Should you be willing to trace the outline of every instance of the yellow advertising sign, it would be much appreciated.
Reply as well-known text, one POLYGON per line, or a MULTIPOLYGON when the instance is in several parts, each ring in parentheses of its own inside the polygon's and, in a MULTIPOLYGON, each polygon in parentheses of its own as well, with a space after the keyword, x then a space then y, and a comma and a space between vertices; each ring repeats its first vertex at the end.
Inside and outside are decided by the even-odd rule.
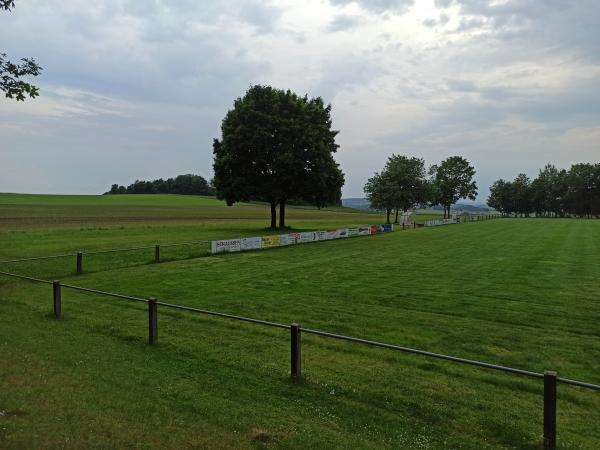
POLYGON ((263 236, 262 239, 262 248, 268 248, 277 247, 281 245, 280 240, 280 236, 278 235, 274 235, 270 236, 263 236))

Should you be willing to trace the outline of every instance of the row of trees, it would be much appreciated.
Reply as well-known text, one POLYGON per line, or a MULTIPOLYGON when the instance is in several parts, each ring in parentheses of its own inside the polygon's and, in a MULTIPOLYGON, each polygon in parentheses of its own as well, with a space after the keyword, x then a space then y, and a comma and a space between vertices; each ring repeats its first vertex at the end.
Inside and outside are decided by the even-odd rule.
POLYGON ((600 216, 600 164, 581 163, 572 165, 569 170, 559 169, 551 164, 546 165, 533 181, 524 173, 519 174, 513 181, 507 181, 500 179, 494 182, 490 188, 490 195, 488 199, 488 205, 507 215, 519 215, 526 216, 530 215, 558 217, 573 216, 585 217, 600 216))
POLYGON ((174 178, 163 179, 159 179, 151 181, 144 181, 138 180, 126 187, 114 183, 106 194, 169 194, 192 195, 215 195, 215 190, 209 182, 201 176, 190 174, 180 175, 174 178))
POLYGON ((459 200, 468 198, 474 200, 477 194, 477 186, 474 180, 475 170, 464 157, 457 156, 449 157, 438 165, 433 165, 427 172, 424 159, 399 155, 392 155, 388 159, 383 170, 369 179, 364 187, 364 191, 373 209, 386 210, 387 223, 390 223, 390 214, 395 210, 395 223, 398 223, 399 210, 405 212, 419 205, 441 205, 444 210, 444 218, 450 217, 450 207, 459 200))

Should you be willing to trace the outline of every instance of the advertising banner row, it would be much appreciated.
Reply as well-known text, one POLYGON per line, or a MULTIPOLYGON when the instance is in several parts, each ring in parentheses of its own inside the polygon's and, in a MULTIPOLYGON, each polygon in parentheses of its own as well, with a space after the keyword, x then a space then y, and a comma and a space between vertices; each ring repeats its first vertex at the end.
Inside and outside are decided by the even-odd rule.
POLYGON ((300 232, 277 235, 219 240, 215 240, 211 241, 211 253, 224 253, 245 251, 263 249, 328 240, 390 232, 394 231, 393 224, 386 224, 384 225, 375 225, 353 228, 345 228, 322 231, 308 232, 300 232))
POLYGON ((434 219, 425 221, 425 225, 426 227, 437 226, 453 224, 457 224, 461 222, 460 221, 459 218, 455 217, 451 218, 445 219, 434 219))

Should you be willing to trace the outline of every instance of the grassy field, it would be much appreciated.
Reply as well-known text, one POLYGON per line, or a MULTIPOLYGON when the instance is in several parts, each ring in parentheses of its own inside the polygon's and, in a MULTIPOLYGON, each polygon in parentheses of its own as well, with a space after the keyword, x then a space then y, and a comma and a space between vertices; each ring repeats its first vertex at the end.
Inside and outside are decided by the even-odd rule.
MULTIPOLYGON (((145 306, 73 291, 63 291, 63 320, 51 319, 51 287, 0 277, 0 448, 374 448, 540 448, 542 425, 542 382, 308 335, 303 336, 303 381, 289 381, 289 337, 286 331, 232 321, 164 310, 159 311, 159 345, 146 345, 147 317, 145 306)), ((202 246, 169 251, 166 262, 152 263, 152 251, 86 256, 84 275, 74 275, 74 258, 2 265, 6 269, 79 285, 285 323, 298 322, 304 326, 531 370, 556 370, 562 376, 600 384, 600 221, 517 219, 502 219, 239 254, 208 256, 202 246)), ((173 198, 42 197, 1 195, 0 200, 0 260, 16 256, 264 233, 266 207, 244 204, 230 209, 211 199, 173 198)), ((559 384, 558 437, 561 448, 600 449, 600 393, 559 384)), ((375 222, 376 216, 339 210, 290 210, 290 225, 299 230, 375 222)))

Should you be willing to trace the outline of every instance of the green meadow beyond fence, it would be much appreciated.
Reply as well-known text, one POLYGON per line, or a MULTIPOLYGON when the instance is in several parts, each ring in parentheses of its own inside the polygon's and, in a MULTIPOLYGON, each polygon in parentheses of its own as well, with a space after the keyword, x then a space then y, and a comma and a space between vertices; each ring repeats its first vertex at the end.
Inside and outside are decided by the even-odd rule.
POLYGON ((560 383, 596 391, 600 391, 600 385, 559 377, 555 371, 548 370, 543 373, 536 372, 453 356, 350 336, 343 335, 302 327, 299 323, 285 324, 219 312, 161 301, 155 298, 142 298, 134 296, 99 290, 7 272, 0 272, 0 275, 45 284, 52 286, 48 296, 52 301, 52 307, 55 319, 59 319, 63 316, 62 289, 70 289, 96 295, 106 296, 122 300, 147 304, 148 318, 148 343, 155 346, 158 342, 159 323, 158 319, 159 307, 196 313, 286 330, 290 332, 290 373, 292 379, 297 380, 302 376, 301 354, 302 350, 302 344, 301 337, 303 333, 375 347, 458 363, 536 379, 543 381, 543 444, 545 449, 555 449, 557 444, 556 436, 557 424, 557 385, 560 383))

